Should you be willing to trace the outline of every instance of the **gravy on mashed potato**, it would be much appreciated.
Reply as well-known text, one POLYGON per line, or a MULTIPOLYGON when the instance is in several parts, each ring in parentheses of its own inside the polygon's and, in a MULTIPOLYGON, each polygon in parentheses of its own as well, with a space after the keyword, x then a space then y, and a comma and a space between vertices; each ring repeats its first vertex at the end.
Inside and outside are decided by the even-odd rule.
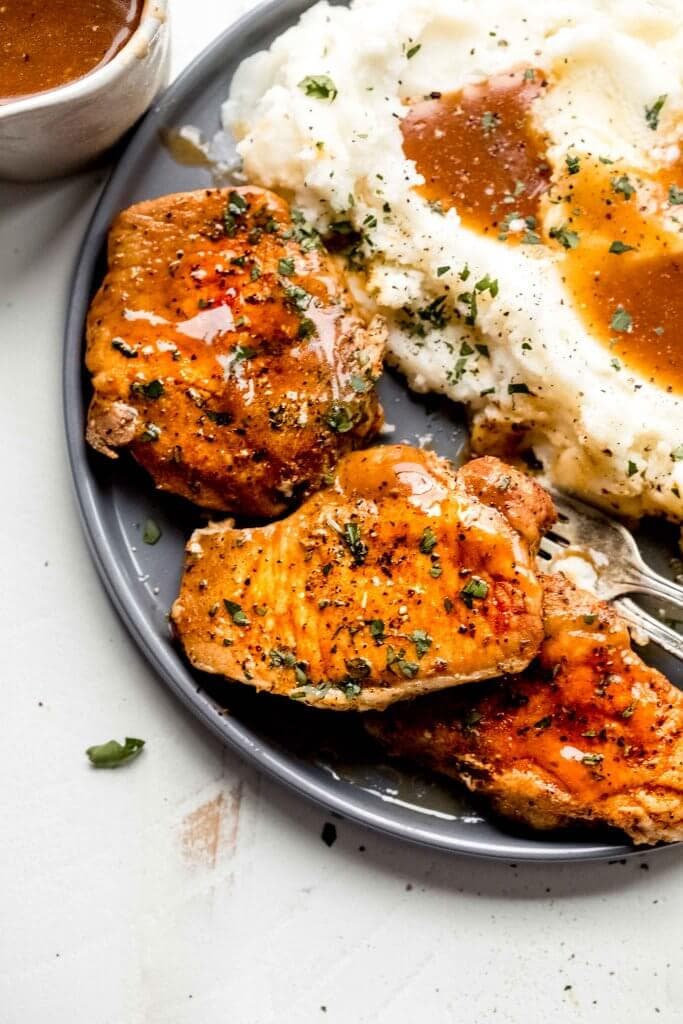
POLYGON ((321 233, 346 236, 350 260, 371 302, 389 321, 391 357, 417 391, 441 391, 470 407, 474 448, 508 454, 532 448, 553 481, 628 514, 662 513, 683 520, 683 10, 674 0, 561 0, 525 16, 523 6, 508 0, 395 0, 389 24, 383 0, 355 0, 350 9, 319 3, 266 51, 243 62, 223 111, 224 123, 236 133, 247 176, 263 185, 284 190, 321 233))

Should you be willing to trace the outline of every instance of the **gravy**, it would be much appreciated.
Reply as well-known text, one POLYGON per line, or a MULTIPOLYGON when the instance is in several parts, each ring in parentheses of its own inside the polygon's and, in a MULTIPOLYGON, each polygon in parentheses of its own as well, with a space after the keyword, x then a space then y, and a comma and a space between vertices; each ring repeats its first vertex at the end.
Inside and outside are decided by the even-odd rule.
POLYGON ((130 39, 140 20, 143 0, 0 0, 0 103, 51 90, 82 77, 109 62, 130 39))

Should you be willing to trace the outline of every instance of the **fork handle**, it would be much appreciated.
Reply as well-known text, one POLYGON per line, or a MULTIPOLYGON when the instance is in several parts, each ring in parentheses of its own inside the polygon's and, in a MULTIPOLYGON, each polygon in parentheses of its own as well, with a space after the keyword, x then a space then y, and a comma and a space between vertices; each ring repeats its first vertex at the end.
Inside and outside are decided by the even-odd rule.
POLYGON ((622 618, 639 629, 661 648, 679 659, 683 661, 683 636, 663 623, 641 608, 629 598, 620 598, 612 602, 622 618))
POLYGON ((657 573, 644 563, 640 565, 627 566, 623 574, 623 582, 628 585, 631 592, 639 592, 651 596, 661 598, 683 609, 683 587, 672 582, 657 573))

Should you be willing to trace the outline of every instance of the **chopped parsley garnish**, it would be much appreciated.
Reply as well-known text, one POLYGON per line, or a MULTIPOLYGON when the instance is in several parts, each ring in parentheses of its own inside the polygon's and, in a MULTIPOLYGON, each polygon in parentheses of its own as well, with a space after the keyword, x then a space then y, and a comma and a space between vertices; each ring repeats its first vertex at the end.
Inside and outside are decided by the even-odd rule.
POLYGON ((280 258, 278 264, 278 273, 283 276, 292 276, 295 272, 295 264, 293 258, 280 258))
POLYGON ((346 433, 353 429, 355 422, 355 418, 350 411, 348 407, 341 403, 333 403, 328 411, 323 418, 329 428, 338 433, 346 433))
POLYGON ((256 281, 262 276, 262 272, 258 264, 254 263, 251 268, 250 277, 251 281, 256 281))
POLYGON ((421 553, 429 555, 438 544, 438 540, 432 528, 430 527, 426 527, 423 532, 419 544, 419 549, 421 553))
POLYGON ((121 337, 115 337, 111 343, 111 347, 121 353, 125 358, 137 358, 138 354, 137 350, 128 345, 121 337))
POLYGON ((437 328, 442 328, 446 326, 448 322, 448 317, 444 310, 445 305, 447 300, 445 295, 438 297, 426 306, 417 311, 419 319, 424 322, 428 323, 437 328))
POLYGON ((485 111, 481 118, 481 124, 484 131, 487 134, 497 128, 500 123, 500 117, 495 113, 489 111, 485 111))
POLYGON ((300 322, 297 332, 297 338, 301 340, 307 340, 315 335, 317 331, 314 321, 307 317, 303 317, 300 322))
POLYGON ((568 250, 577 248, 579 244, 579 236, 577 232, 569 229, 566 223, 558 227, 552 227, 549 232, 550 237, 558 241, 564 248, 568 250))
POLYGON ((373 619, 368 621, 368 626, 371 636, 379 646, 381 644, 386 640, 384 620, 379 619, 373 619))
POLYGON ((590 625, 594 624, 597 619, 597 615, 590 613, 583 616, 583 620, 585 624, 590 625))
POLYGON ((427 632, 421 629, 415 629, 409 636, 410 640, 414 643, 416 650, 416 654, 419 660, 426 654, 432 645, 433 641, 427 632))
POLYGON ((582 763, 588 765, 596 765, 600 764, 603 760, 603 755, 598 753, 593 753, 589 754, 584 754, 582 758, 582 763))
POLYGON ((577 174, 580 170, 580 159, 578 156, 571 154, 567 154, 565 160, 569 174, 573 175, 577 174))
POLYGON ((250 620, 239 604, 224 598, 223 603, 225 609, 228 613, 235 624, 239 626, 245 626, 249 625, 250 620))
POLYGON ((552 715, 547 715, 534 723, 534 728, 541 730, 545 730, 551 725, 552 721, 552 715))
POLYGON ((291 306, 295 309, 301 312, 306 311, 309 307, 313 298, 312 295, 299 286, 294 285, 284 284, 284 288, 287 299, 287 304, 291 306))
POLYGON ((675 185, 671 185, 669 189, 669 203, 672 205, 679 205, 683 204, 683 189, 675 185))
POLYGON ((271 666, 276 667, 284 667, 291 668, 295 666, 296 662, 296 657, 294 653, 290 651, 282 649, 271 649, 269 652, 269 657, 271 666))
POLYGON ((131 385, 131 391, 135 394, 141 395, 149 399, 156 400, 164 394, 164 386, 160 380, 155 379, 145 383, 135 382, 131 385))
POLYGON ((635 250, 635 247, 615 239, 611 244, 609 248, 609 253, 620 255, 627 252, 635 250))
POLYGON ((670 454, 672 461, 683 461, 683 443, 673 450, 670 454))
POLYGON ((489 588, 487 583, 483 580, 477 577, 472 577, 461 591, 460 596, 467 607, 471 609, 473 607, 474 599, 482 599, 486 598, 489 588))
POLYGON ((536 231, 527 230, 523 235, 521 240, 522 244, 539 245, 542 243, 541 237, 536 231))
POLYGON ((437 276, 440 277, 449 272, 450 268, 450 266, 442 266, 437 268, 437 276))
POLYGON ((371 383, 365 378, 358 375, 352 375, 350 381, 353 391, 359 394, 366 393, 371 387, 371 383))
POLYGON ((525 70, 523 77, 525 81, 533 81, 535 78, 535 73, 536 75, 535 69, 529 68, 525 70))
POLYGON ((431 566, 430 571, 430 576, 436 579, 441 577, 443 570, 440 562, 436 562, 431 566))
POLYGON ((338 91, 332 79, 326 75, 310 75, 302 79, 298 84, 307 96, 318 99, 328 100, 331 102, 337 97, 338 91))
POLYGON ((233 362, 241 362, 252 358, 257 354, 257 350, 248 346, 238 345, 232 350, 232 356, 233 362))
POLYGON ((628 332, 632 325, 632 318, 628 311, 622 307, 618 307, 612 317, 610 324, 611 329, 616 332, 628 332))
POLYGON ((638 466, 634 461, 630 460, 628 462, 628 467, 627 471, 628 477, 635 475, 638 471, 638 466))
POLYGON ((350 676, 354 679, 365 679, 370 676, 372 669, 370 662, 366 659, 362 657, 353 657, 355 658, 345 660, 345 666, 350 676))
POLYGON ((149 443, 157 441, 161 434, 161 428, 157 425, 153 423, 147 423, 143 431, 140 436, 140 440, 143 442, 149 443))
POLYGON ((353 520, 345 524, 342 535, 343 539, 347 546, 353 558, 354 563, 357 565, 363 564, 367 556, 368 548, 361 538, 361 528, 359 524, 353 520))
POLYGON ((395 675, 410 679, 414 678, 417 674, 419 670, 419 664, 406 660, 405 651, 402 647, 398 652, 392 646, 388 646, 386 650, 386 668, 395 675))
POLYGON ((111 740, 106 743, 87 748, 86 753, 92 765, 96 768, 102 768, 113 769, 129 762, 139 755, 145 744, 144 740, 131 737, 126 737, 123 745, 115 740, 111 740))
POLYGON ((645 119, 648 126, 653 131, 657 130, 659 123, 659 117, 662 109, 667 99, 667 93, 659 96, 653 105, 645 108, 645 119))
POLYGON ((522 382, 514 383, 515 382, 508 384, 508 394, 526 394, 531 395, 532 393, 526 383, 522 382))
POLYGON ((634 713, 637 706, 637 702, 632 701, 627 707, 623 709, 621 713, 621 717, 627 719, 631 717, 634 713))
POLYGON ((155 545, 162 536, 162 531, 154 519, 148 517, 144 524, 142 532, 142 538, 144 543, 150 545, 155 545))
POLYGON ((421 44, 415 44, 409 48, 406 52, 406 58, 410 60, 418 53, 421 48, 421 44))
POLYGON ((617 178, 612 178, 611 183, 612 187, 615 192, 622 195, 625 200, 630 199, 635 194, 636 190, 627 175, 623 175, 617 178))
POLYGON ((223 215, 223 225, 226 236, 233 237, 237 228, 237 221, 243 214, 247 212, 249 204, 242 195, 233 190, 229 193, 227 203, 223 215))

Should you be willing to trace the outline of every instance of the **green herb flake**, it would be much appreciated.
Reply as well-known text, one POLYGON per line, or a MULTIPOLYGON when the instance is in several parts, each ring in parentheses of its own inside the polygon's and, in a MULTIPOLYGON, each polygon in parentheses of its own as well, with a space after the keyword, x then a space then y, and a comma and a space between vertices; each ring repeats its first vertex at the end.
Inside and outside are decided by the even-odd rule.
POLYGON ((632 326, 632 318, 626 309, 620 306, 615 311, 611 319, 610 326, 613 331, 618 332, 628 332, 632 326))
POLYGON ((131 737, 126 737, 123 745, 116 740, 111 740, 106 743, 87 748, 86 753, 93 767, 111 769, 116 768, 131 761, 139 755, 145 744, 144 740, 131 737))
POLYGON ((636 709, 637 705, 637 701, 632 701, 627 707, 623 709, 621 713, 621 718, 628 719, 632 717, 636 709))
POLYGON ((545 730, 551 725, 553 717, 552 715, 547 715, 534 723, 534 727, 538 730, 545 730))
POLYGON ((295 272, 295 264, 293 258, 280 258, 278 264, 278 273, 283 276, 292 276, 295 272))
POLYGON ((675 185, 670 185, 668 197, 670 205, 683 205, 683 189, 675 185))
POLYGON ((368 547, 362 539, 361 532, 361 528, 358 522, 350 521, 344 525, 342 536, 351 554, 356 565, 360 565, 364 563, 368 553, 368 547))
POLYGON ((409 48, 406 52, 406 58, 409 60, 413 58, 421 49, 421 44, 416 44, 409 48))
POLYGON ((481 118, 481 125, 485 134, 488 134, 500 125, 500 118, 496 113, 489 111, 485 111, 481 118))
POLYGON ((162 382, 156 378, 146 383, 134 382, 131 386, 131 391, 135 394, 139 394, 150 400, 155 400, 164 395, 165 390, 162 382))
POLYGON ((352 375, 350 380, 351 386, 354 392, 361 394, 368 392, 371 387, 371 383, 366 379, 358 375, 352 375))
POLYGON ((430 571, 430 576, 435 579, 440 578, 443 573, 443 569, 440 563, 437 562, 431 566, 430 571))
POLYGON ((422 554, 430 555, 439 542, 432 528, 427 526, 423 531, 419 544, 419 549, 422 554))
POLYGON ((653 105, 645 108, 645 119, 649 128, 654 131, 658 129, 661 111, 667 99, 667 93, 659 96, 653 105))
POLYGON ((672 461, 683 461, 683 443, 673 450, 670 454, 672 461))
POLYGON ((332 79, 326 75, 308 75, 298 83, 298 87, 303 90, 306 95, 313 98, 332 101, 337 97, 338 91, 332 79))
POLYGON ((285 649, 274 648, 269 651, 269 659, 271 667, 280 667, 293 668, 296 663, 296 657, 294 653, 285 649))
POLYGON ((111 347, 122 354, 127 359, 137 358, 138 354, 137 350, 128 345, 121 337, 115 337, 111 343, 111 347))
POLYGON ((638 472, 638 468, 637 464, 633 461, 629 459, 627 473, 628 477, 632 477, 634 475, 638 472))
POLYGON ((379 619, 373 619, 368 621, 368 626, 371 636, 376 643, 380 645, 386 640, 384 620, 379 619))
POLYGON ((161 428, 157 425, 153 423, 147 423, 144 429, 140 435, 140 441, 147 443, 151 443, 157 441, 161 435, 161 428))
POLYGON ((582 763, 586 765, 596 765, 600 764, 603 760, 603 755, 598 753, 593 753, 589 754, 584 754, 582 758, 582 763))
POLYGON ((419 629, 415 629, 409 636, 410 640, 414 643, 416 650, 416 654, 419 660, 428 652, 433 643, 433 640, 426 631, 419 629))
POLYGON ((634 251, 635 247, 615 239, 611 244, 608 251, 612 254, 620 255, 630 251, 634 251))
POLYGON ((414 678, 418 674, 419 668, 419 664, 405 660, 405 650, 401 649, 397 652, 392 646, 388 646, 386 650, 386 668, 395 675, 410 679, 414 678))
POLYGON ((250 621, 247 615, 243 610, 240 605, 230 600, 224 599, 223 602, 224 607, 234 623, 239 626, 248 626, 250 621))
POLYGON ((144 524, 142 532, 142 539, 145 544, 151 545, 155 545, 162 536, 162 531, 154 519, 148 517, 144 524))
POLYGON ((565 160, 569 175, 574 175, 580 172, 580 158, 573 154, 566 154, 565 160))
POLYGON ((566 223, 561 226, 551 228, 549 232, 550 237, 556 240, 567 250, 575 249, 579 246, 580 238, 578 233, 569 229, 566 223))
POLYGON ((440 277, 444 275, 449 272, 451 268, 450 267, 450 266, 445 265, 447 266, 441 266, 437 268, 437 276, 440 277))
POLYGON ((508 394, 512 395, 515 394, 522 394, 533 395, 529 388, 527 384, 523 382, 513 382, 508 385, 508 394))
POLYGON ((333 403, 329 410, 323 417, 324 421, 331 430, 341 434, 346 433, 352 430, 355 424, 355 417, 346 405, 339 403, 333 403))
POLYGON ((460 592, 460 596, 467 607, 471 609, 475 599, 484 599, 488 594, 489 588, 487 583, 483 580, 477 577, 472 577, 460 592))
POLYGON ((597 614, 586 614, 582 617, 585 624, 590 625, 594 624, 597 620, 597 614))
POLYGON ((635 194, 636 190, 627 175, 623 175, 612 179, 611 184, 613 189, 617 194, 621 194, 625 200, 628 200, 635 194))
POLYGON ((354 679, 367 679, 371 674, 372 668, 370 662, 366 659, 362 657, 356 657, 354 658, 345 660, 345 666, 350 676, 354 679))

